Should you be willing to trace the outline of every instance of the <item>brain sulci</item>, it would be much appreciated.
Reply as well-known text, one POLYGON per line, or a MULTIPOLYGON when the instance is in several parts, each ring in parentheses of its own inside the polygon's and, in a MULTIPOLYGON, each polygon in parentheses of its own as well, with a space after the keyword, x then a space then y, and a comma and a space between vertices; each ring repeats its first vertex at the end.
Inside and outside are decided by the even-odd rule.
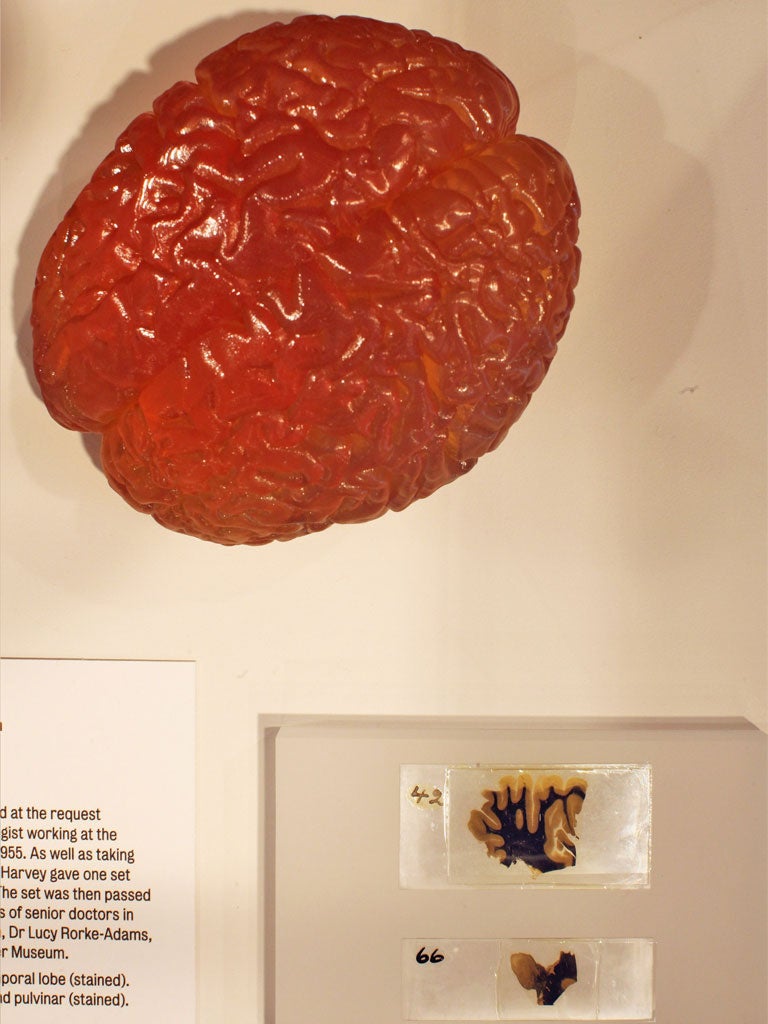
POLYGON ((407 506, 467 472, 502 441, 543 379, 569 319, 579 272, 577 191, 567 161, 545 142, 516 133, 519 99, 509 79, 485 58, 430 34, 365 18, 308 16, 246 34, 200 61, 194 82, 177 82, 126 128, 54 232, 39 262, 32 311, 35 371, 47 410, 65 428, 101 434, 101 462, 111 486, 130 504, 172 530, 227 545, 287 540, 337 524, 362 522, 407 506))

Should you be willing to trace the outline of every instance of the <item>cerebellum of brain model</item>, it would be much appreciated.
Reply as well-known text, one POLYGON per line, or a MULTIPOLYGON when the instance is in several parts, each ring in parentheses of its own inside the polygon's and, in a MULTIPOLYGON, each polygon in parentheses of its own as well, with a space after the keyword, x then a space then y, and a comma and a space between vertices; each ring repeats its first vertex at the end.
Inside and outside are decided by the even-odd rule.
POLYGON ((172 530, 227 545, 287 540, 341 523, 359 523, 405 507, 465 473, 501 442, 543 379, 569 318, 579 269, 577 192, 566 160, 545 142, 516 133, 518 101, 514 86, 489 60, 427 33, 364 18, 308 16, 244 35, 201 61, 194 81, 173 85, 127 127, 55 231, 39 262, 32 312, 35 371, 47 409, 65 428, 101 434, 101 463, 111 485, 130 504, 172 530))

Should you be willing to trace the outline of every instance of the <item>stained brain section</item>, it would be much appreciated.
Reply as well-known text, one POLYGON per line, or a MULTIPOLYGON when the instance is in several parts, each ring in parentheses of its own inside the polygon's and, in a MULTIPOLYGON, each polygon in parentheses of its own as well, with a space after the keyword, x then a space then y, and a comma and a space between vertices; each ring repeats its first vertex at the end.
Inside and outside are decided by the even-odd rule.
POLYGON ((569 987, 578 981, 577 963, 574 954, 568 951, 561 951, 557 961, 547 966, 541 965, 529 953, 513 953, 510 958, 511 969, 524 989, 536 992, 537 1005, 551 1006, 560 998, 569 987))
POLYGON ((576 861, 576 820, 586 796, 587 782, 575 777, 564 782, 559 776, 544 776, 535 780, 527 773, 501 778, 497 788, 483 793, 485 800, 481 808, 472 811, 468 823, 471 834, 486 846, 487 854, 506 868, 521 860, 536 873, 545 873, 573 866, 576 861))
POLYGON ((402 509, 464 473, 504 438, 546 373, 571 312, 580 259, 576 244, 579 203, 568 163, 545 142, 515 134, 518 98, 509 80, 487 60, 443 39, 366 19, 310 16, 245 35, 200 62, 194 82, 177 83, 122 133, 51 239, 40 261, 33 305, 36 374, 49 412, 67 428, 102 433, 102 462, 111 484, 129 503, 171 529, 225 544, 263 544, 402 509))

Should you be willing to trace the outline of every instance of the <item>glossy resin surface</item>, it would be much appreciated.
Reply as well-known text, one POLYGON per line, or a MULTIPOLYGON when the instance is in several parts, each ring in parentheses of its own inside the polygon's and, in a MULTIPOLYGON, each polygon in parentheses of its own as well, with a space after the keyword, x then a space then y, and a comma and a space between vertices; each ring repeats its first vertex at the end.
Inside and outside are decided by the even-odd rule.
POLYGON ((195 82, 178 82, 128 126, 58 227, 40 260, 33 306, 35 372, 51 415, 68 428, 102 434, 102 464, 113 487, 130 503, 172 529, 224 544, 260 544, 324 529, 334 522, 362 522, 404 507, 464 473, 502 440, 544 377, 569 317, 579 267, 577 194, 567 162, 546 143, 515 133, 519 102, 513 85, 490 61, 451 42, 367 18, 308 16, 246 34, 199 63, 195 82))

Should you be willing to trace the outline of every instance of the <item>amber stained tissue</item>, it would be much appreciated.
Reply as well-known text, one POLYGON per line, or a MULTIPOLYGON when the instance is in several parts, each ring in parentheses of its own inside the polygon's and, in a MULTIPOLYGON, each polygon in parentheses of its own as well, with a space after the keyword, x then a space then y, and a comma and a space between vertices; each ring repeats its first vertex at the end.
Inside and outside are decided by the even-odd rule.
POLYGON ((529 953, 513 953, 510 958, 511 969, 524 989, 535 991, 538 1005, 552 1006, 568 988, 577 981, 577 965, 575 956, 572 952, 561 951, 557 961, 546 967, 538 963, 529 953))
POLYGON ((576 244, 579 201, 568 163, 548 143, 516 133, 519 104, 512 82, 488 60, 444 39, 366 18, 307 16, 246 34, 200 61, 193 81, 177 82, 126 127, 54 232, 39 262, 32 312, 35 372, 50 415, 67 428, 101 434, 101 461, 110 484, 128 503, 173 530, 223 544, 264 544, 398 511, 465 473, 500 443, 544 378, 570 316, 580 257, 576 244))
POLYGON ((520 860, 527 864, 537 874, 570 867, 576 863, 576 819, 586 797, 587 781, 573 777, 565 782, 558 776, 546 775, 535 780, 526 772, 500 779, 497 789, 483 791, 485 800, 482 807, 471 812, 468 827, 474 837, 485 844, 488 855, 507 867, 520 860))

